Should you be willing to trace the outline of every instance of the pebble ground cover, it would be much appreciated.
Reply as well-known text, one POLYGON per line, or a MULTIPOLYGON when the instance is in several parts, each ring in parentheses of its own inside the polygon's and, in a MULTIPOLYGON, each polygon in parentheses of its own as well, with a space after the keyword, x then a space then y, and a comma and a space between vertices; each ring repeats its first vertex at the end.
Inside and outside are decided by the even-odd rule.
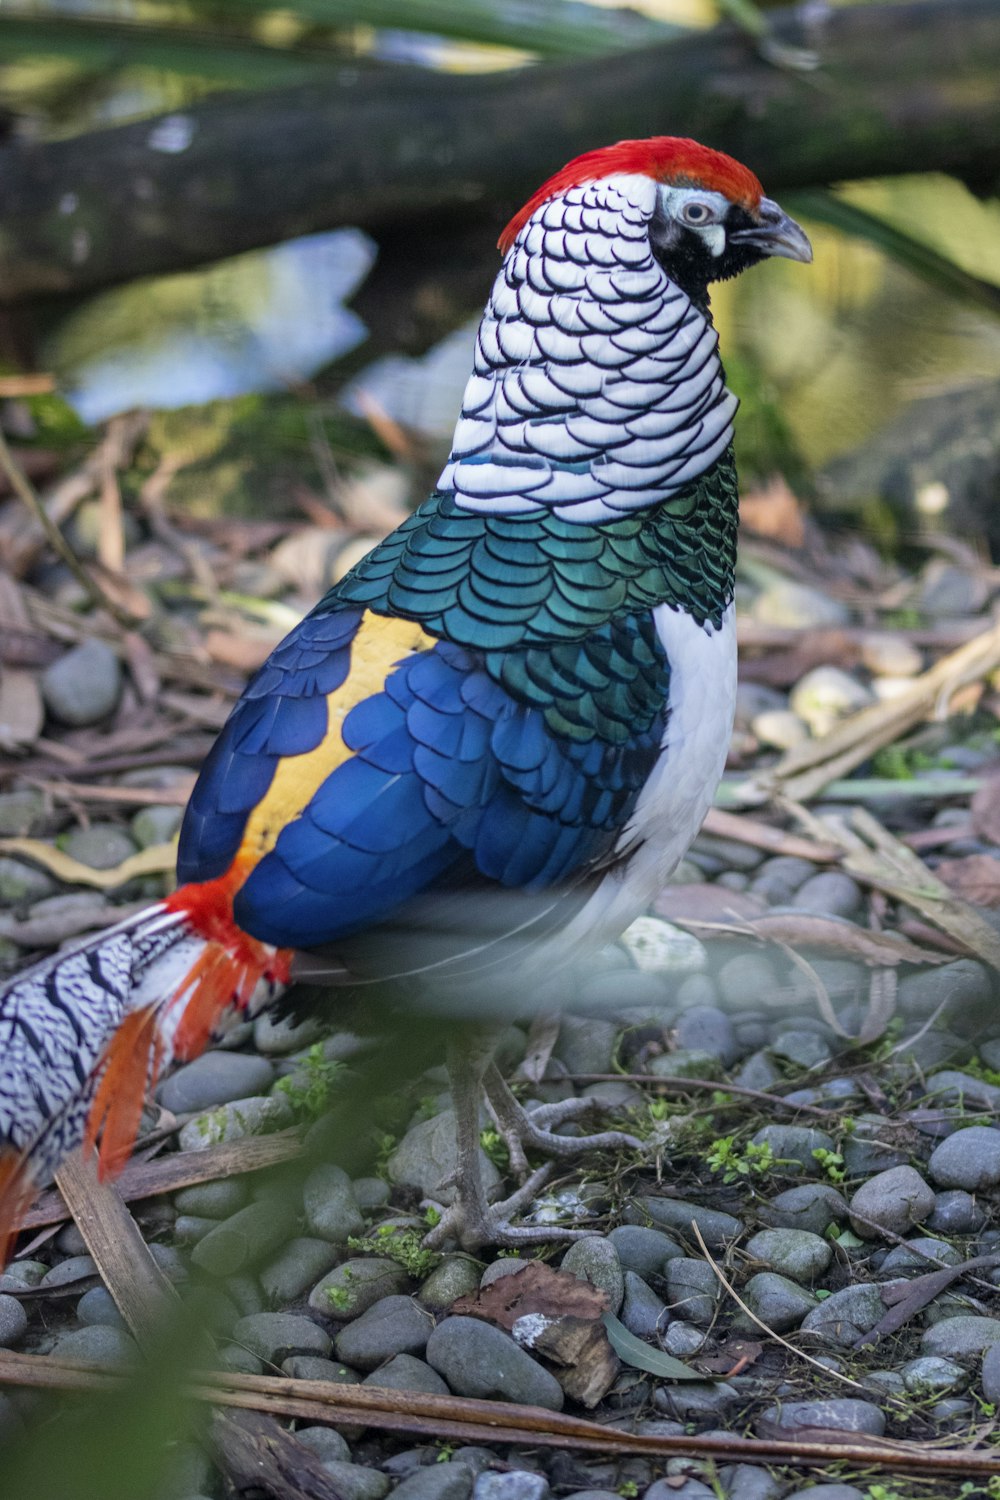
MULTIPOLYGON (((157 1263, 211 1326, 218 1369, 526 1405, 648 1435, 899 1440, 917 1447, 992 1451, 1000 1402, 1000 1008, 990 951, 857 871, 833 836, 857 804, 924 863, 1000 942, 1000 725, 995 664, 950 692, 935 721, 921 722, 809 798, 810 825, 774 804, 756 807, 743 828, 711 823, 646 918, 620 943, 505 1018, 500 1061, 524 1101, 591 1097, 597 1118, 641 1137, 645 1151, 564 1163, 525 1221, 587 1227, 588 1238, 506 1254, 427 1253, 419 1242, 448 1198, 453 1132, 443 1068, 427 1056, 382 1090, 387 1064, 371 1019, 327 1005, 303 1021, 262 1017, 163 1082, 146 1116, 147 1155, 184 1158, 277 1134, 302 1143, 302 1160, 137 1198, 131 1206, 157 1263), (591 1406, 566 1391, 566 1371, 531 1343, 467 1310, 484 1288, 538 1260, 597 1286, 611 1315, 650 1351, 682 1360, 699 1378, 673 1381, 617 1352, 591 1406)), ((365 541, 331 510, 321 524, 196 523, 165 510, 141 464, 113 524, 83 495, 70 528, 80 554, 100 553, 114 524, 126 564, 107 586, 142 624, 128 631, 89 605, 10 506, 0 510, 3 766, 0 787, 0 961, 7 971, 165 889, 173 835, 194 770, 247 671, 365 541)), ((899 568, 856 542, 838 548, 806 527, 796 548, 750 538, 740 579, 745 663, 730 769, 733 792, 866 709, 889 703, 948 652, 989 629, 998 577, 954 543, 899 568)), ((997 1477, 898 1473, 857 1460, 824 1465, 612 1456, 525 1442, 491 1444, 298 1421, 295 1437, 320 1460, 342 1500, 646 1500, 914 1500, 996 1496, 997 1477)), ((76 1226, 60 1217, 26 1232, 0 1287, 0 1348, 120 1371, 139 1351, 76 1226)), ((184 1437, 162 1446, 162 1500, 212 1500, 231 1492, 209 1449, 184 1437)), ((3 1445, 46 1441, 47 1397, 0 1384, 3 1445)), ((501 1136, 484 1115, 482 1151, 497 1188, 511 1178, 501 1136)))

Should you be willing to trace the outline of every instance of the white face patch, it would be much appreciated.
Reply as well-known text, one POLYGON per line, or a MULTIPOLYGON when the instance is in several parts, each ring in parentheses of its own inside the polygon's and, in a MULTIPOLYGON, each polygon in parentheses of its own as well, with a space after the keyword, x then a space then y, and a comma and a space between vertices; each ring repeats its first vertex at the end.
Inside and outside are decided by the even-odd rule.
POLYGON ((540 206, 520 231, 498 275, 480 327, 474 364, 450 456, 437 485, 465 510, 504 516, 548 508, 570 523, 598 524, 662 502, 710 468, 728 448, 737 401, 724 385, 714 327, 654 257, 648 231, 661 194, 669 192, 674 211, 698 219, 701 205, 708 221, 698 233, 725 235, 716 218, 722 195, 685 188, 665 189, 641 174, 617 174, 575 187, 540 206))
POLYGON ((726 246, 725 219, 731 203, 723 194, 705 189, 671 186, 663 184, 658 187, 658 199, 664 215, 700 237, 707 250, 716 258, 722 254, 726 246))

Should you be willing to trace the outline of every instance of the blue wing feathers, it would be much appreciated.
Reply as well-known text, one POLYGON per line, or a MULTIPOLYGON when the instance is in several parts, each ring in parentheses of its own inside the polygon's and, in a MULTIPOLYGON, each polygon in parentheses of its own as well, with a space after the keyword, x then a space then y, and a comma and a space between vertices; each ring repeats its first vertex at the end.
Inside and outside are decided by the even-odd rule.
MULTIPOLYGON (((590 638, 551 649, 483 652, 442 640, 401 660, 378 691, 350 709, 341 729, 350 756, 325 778, 299 816, 288 824, 242 886, 234 906, 237 922, 253 935, 282 946, 318 947, 375 924, 471 864, 481 879, 528 890, 564 882, 605 854, 629 816, 659 751, 664 728, 667 668, 648 620, 626 620, 590 638), (644 658, 653 662, 649 693, 631 698, 644 658)), ((250 813, 266 793, 281 758, 306 752, 321 741, 327 722, 326 695, 346 680, 360 611, 309 618, 274 654, 235 711, 204 769, 184 825, 180 870, 184 879, 204 879, 228 867, 250 813)), ((424 532, 422 546, 433 547, 433 532, 424 532)))

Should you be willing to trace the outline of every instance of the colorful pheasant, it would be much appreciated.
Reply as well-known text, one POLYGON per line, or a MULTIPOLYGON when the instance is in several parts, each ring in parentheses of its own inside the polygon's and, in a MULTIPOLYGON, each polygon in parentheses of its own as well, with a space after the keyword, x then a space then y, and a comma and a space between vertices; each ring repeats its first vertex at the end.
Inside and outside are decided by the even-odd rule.
MULTIPOLYGON (((336 586, 276 650, 245 691, 203 767, 181 830, 178 892, 115 930, 22 974, 0 997, 0 1222, 10 1225, 26 1198, 86 1131, 113 1169, 129 1154, 145 1092, 166 1064, 196 1055, 228 1016, 266 1002, 288 979, 292 952, 322 950, 343 973, 392 985, 405 1000, 445 990, 477 999, 487 982, 521 996, 530 978, 615 937, 650 903, 697 831, 722 771, 730 730, 737 668, 732 608, 738 496, 731 444, 737 400, 725 387, 707 288, 771 255, 810 261, 809 241, 741 164, 690 140, 657 136, 583 154, 551 178, 512 220, 499 241, 505 257, 484 316, 450 458, 431 497, 336 586)), ((586 1107, 577 1099, 529 1116, 508 1092, 482 1039, 451 1062, 459 1133, 457 1198, 436 1233, 470 1246, 545 1237, 546 1231, 509 1222, 545 1178, 543 1167, 506 1204, 488 1205, 478 1173, 478 1107, 482 1085, 520 1167, 527 1147, 557 1154, 623 1140, 614 1133, 564 1138, 552 1128, 586 1107)))

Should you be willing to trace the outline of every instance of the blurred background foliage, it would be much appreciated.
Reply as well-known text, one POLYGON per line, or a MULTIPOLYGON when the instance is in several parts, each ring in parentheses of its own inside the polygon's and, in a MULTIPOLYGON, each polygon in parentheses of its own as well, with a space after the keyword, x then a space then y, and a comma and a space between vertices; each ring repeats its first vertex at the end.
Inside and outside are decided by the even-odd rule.
MULTIPOLYGON (((80 420, 91 425, 131 405, 201 409, 168 429, 176 444, 189 424, 197 455, 195 475, 180 476, 174 498, 254 514, 280 505, 289 445, 306 435, 306 400, 335 456, 379 451, 355 379, 378 355, 372 388, 380 412, 415 429, 427 445, 429 474, 446 443, 467 370, 468 338, 455 337, 432 365, 413 368, 345 304, 378 257, 378 244, 359 231, 338 229, 193 270, 76 298, 41 299, 1 317, 5 368, 29 365, 54 371, 61 391, 80 420)), ((824 464, 853 451, 915 398, 1000 377, 1000 208, 950 177, 917 174, 780 196, 807 224, 818 253, 808 277, 780 262, 716 291, 715 306, 733 383, 743 397, 738 440, 744 474, 761 479, 779 471, 806 494, 824 464)), ((7 0, 0 15, 0 101, 9 135, 52 140, 185 108, 213 93, 329 80, 344 63, 463 72, 522 68, 540 60, 590 58, 731 20, 765 45, 768 9, 745 0, 645 0, 631 8, 585 0, 175 0, 7 0)), ((477 316, 495 260, 458 279, 443 322, 456 328, 477 316)), ((836 479, 819 487, 841 511, 852 498, 875 528, 893 536, 907 519, 888 515, 874 493, 848 497, 836 479)), ((775 67, 808 67, 808 58, 775 56, 775 67)), ((162 129, 184 129, 169 112, 162 129)))

